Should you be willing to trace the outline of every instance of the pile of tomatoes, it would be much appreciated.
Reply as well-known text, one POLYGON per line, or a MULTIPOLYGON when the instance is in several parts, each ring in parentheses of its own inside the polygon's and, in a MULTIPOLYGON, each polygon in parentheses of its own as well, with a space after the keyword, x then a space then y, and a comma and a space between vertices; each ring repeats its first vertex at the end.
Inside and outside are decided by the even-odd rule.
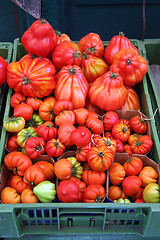
MULTIPOLYGON (((131 157, 133 153, 146 154, 152 149, 153 142, 148 133, 148 121, 142 118, 141 114, 137 112, 131 119, 120 119, 115 110, 141 110, 139 98, 134 88, 143 78, 148 70, 147 62, 139 53, 137 48, 125 37, 121 34, 113 37, 106 48, 98 34, 90 33, 85 36, 76 43, 71 40, 68 35, 56 33, 49 23, 42 19, 34 22, 22 37, 21 41, 28 54, 22 57, 19 61, 11 62, 7 68, 7 84, 14 90, 10 102, 12 115, 5 120, 3 126, 9 135, 6 147, 9 152, 5 157, 4 162, 9 170, 13 172, 8 182, 8 187, 19 195, 18 202, 24 202, 21 196, 26 187, 34 198, 34 187, 44 181, 54 182, 54 176, 58 178, 57 193, 59 201, 66 202, 103 202, 107 193, 105 187, 107 171, 113 165, 115 152, 127 152, 131 157), (41 163, 39 167, 37 162, 33 161, 39 157, 43 160, 44 154, 55 160, 55 164, 41 163), (20 189, 18 191, 12 181, 16 173, 21 180, 20 189), (73 156, 63 158, 63 154, 70 150, 74 152, 73 156)), ((36 195, 36 200, 25 200, 25 202, 39 202, 36 195)))

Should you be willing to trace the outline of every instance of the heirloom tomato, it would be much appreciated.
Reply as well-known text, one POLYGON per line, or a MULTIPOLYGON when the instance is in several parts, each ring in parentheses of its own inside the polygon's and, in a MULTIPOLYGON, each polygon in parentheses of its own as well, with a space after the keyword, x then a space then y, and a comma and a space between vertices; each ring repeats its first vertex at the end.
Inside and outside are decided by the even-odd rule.
POLYGON ((134 133, 130 135, 128 139, 128 143, 130 146, 135 142, 136 142, 141 135, 137 134, 138 133, 134 133))
POLYGON ((23 176, 27 168, 28 169, 31 165, 32 167, 32 162, 30 158, 25 154, 21 152, 12 152, 8 154, 7 154, 4 159, 4 162, 7 168, 17 174, 21 176, 23 176))
POLYGON ((31 116, 33 117, 28 121, 27 120, 26 125, 27 129, 29 127, 35 128, 34 129, 38 128, 38 126, 43 124, 44 122, 44 121, 40 116, 39 114, 35 113, 31 116))
POLYGON ((82 126, 83 125, 85 125, 86 119, 87 119, 89 114, 87 109, 85 108, 77 108, 79 109, 74 109, 73 111, 75 115, 75 123, 82 126))
POLYGON ((14 175, 11 179, 10 184, 12 188, 13 188, 20 194, 26 189, 31 189, 31 187, 28 183, 24 182, 22 176, 16 175, 14 175))
POLYGON ((34 186, 46 180, 45 174, 42 169, 39 165, 33 165, 28 168, 26 170, 24 174, 24 181, 32 186, 34 186))
POLYGON ((95 184, 97 185, 92 184, 90 185, 84 189, 83 194, 83 202, 88 203, 98 203, 103 202, 104 199, 106 195, 106 192, 103 186, 101 185, 95 184))
POLYGON ((87 156, 90 149, 90 144, 85 145, 87 146, 81 147, 77 147, 76 151, 75 152, 76 158, 78 162, 86 162, 87 160, 87 156))
POLYGON ((105 111, 95 105, 93 105, 90 101, 88 94, 87 95, 85 105, 85 110, 86 108, 89 112, 90 113, 95 113, 93 114, 97 115, 97 118, 99 113, 99 115, 103 115, 105 112, 105 111))
POLYGON ((61 33, 60 31, 55 31, 57 36, 57 44, 58 44, 64 41, 71 41, 70 37, 65 33, 61 33))
POLYGON ((112 129, 112 136, 116 139, 118 139, 123 142, 123 143, 127 141, 130 135, 130 131, 127 125, 123 123, 118 123, 114 125, 112 129))
POLYGON ((72 180, 64 180, 60 182, 57 188, 57 193, 58 199, 62 202, 68 203, 69 202, 79 202, 79 195, 80 189, 76 182, 75 182, 72 180))
POLYGON ((114 185, 120 185, 125 177, 125 173, 126 175, 124 167, 120 164, 120 163, 116 162, 112 164, 109 169, 109 178, 110 182, 114 185))
POLYGON ((140 82, 141 82, 148 70, 148 66, 147 61, 143 56, 139 55, 136 54, 134 50, 128 49, 124 49, 115 54, 113 58, 113 62, 110 68, 113 72, 116 72, 120 74, 123 80, 125 86, 134 86, 140 82))
POLYGON ((65 180, 70 178, 72 173, 72 164, 70 160, 66 158, 62 158, 60 159, 56 162, 54 166, 54 170, 56 177, 60 180, 65 180))
POLYGON ((75 42, 69 41, 65 41, 60 43, 59 43, 55 48, 52 54, 52 60, 56 67, 60 69, 64 66, 69 65, 77 65, 79 66, 81 62, 82 56, 82 55, 77 44, 75 42))
POLYGON ((114 124, 119 123, 119 119, 118 114, 114 111, 109 111, 105 113, 104 116, 103 122, 105 131, 111 131, 114 124))
POLYGON ((72 165, 72 169, 71 178, 72 176, 75 177, 80 180, 82 178, 83 168, 79 162, 77 161, 76 157, 68 157, 67 159, 71 161, 72 165))
POLYGON ((128 95, 126 88, 123 83, 123 80, 119 73, 108 71, 100 77, 95 80, 90 86, 89 93, 90 102, 94 105, 95 105, 102 109, 106 111, 111 111, 121 109, 121 108, 125 103, 127 99, 128 95))
POLYGON ((6 187, 2 190, 1 195, 1 203, 4 204, 13 204, 20 203, 21 201, 20 193, 19 195, 18 193, 14 188, 10 187, 6 187))
POLYGON ((32 97, 37 97, 42 98, 49 95, 53 90, 55 88, 56 84, 54 77, 55 73, 56 73, 56 69, 54 65, 48 58, 44 58, 32 57, 32 55, 28 54, 24 56, 18 61, 12 62, 8 64, 7 76, 7 80, 9 87, 14 89, 14 91, 18 92, 22 92, 25 96, 32 97))
POLYGON ((30 120, 32 117, 33 112, 33 108, 29 105, 26 103, 21 103, 16 106, 15 107, 13 113, 15 117, 23 117, 25 120, 26 121, 30 120))
POLYGON ((25 124, 25 119, 22 117, 16 117, 13 116, 9 117, 4 121, 3 126, 6 131, 11 132, 16 132, 16 133, 20 131, 24 128, 25 124))
POLYGON ((91 147, 89 152, 88 153, 87 158, 88 162, 92 169, 92 170, 102 172, 107 170, 111 165, 114 159, 114 156, 112 150, 103 145, 99 146, 91 147))
POLYGON ((147 184, 152 183, 156 183, 158 178, 158 174, 154 168, 150 166, 146 166, 144 167, 143 167, 139 174, 139 176, 142 182, 142 186, 145 187, 146 187, 147 184))
POLYGON ((82 202, 83 196, 82 197, 83 192, 86 187, 86 183, 77 179, 78 178, 72 177, 68 180, 71 180, 75 182, 79 187, 80 191, 79 192, 79 197, 78 202, 82 202))
POLYGON ((21 39, 22 44, 26 51, 34 55, 41 57, 45 57, 50 54, 49 53, 53 51, 53 50, 57 44, 57 36, 54 30, 50 24, 49 23, 49 22, 44 19, 41 19, 34 21, 30 27, 25 31, 21 39))
POLYGON ((66 66, 65 66, 56 74, 55 79, 57 83, 56 87, 54 91, 55 96, 57 100, 62 99, 66 99, 72 101, 74 110, 76 108, 80 108, 85 106, 85 102, 89 87, 88 83, 80 67, 76 65, 68 65, 66 66))
POLYGON ((126 101, 124 105, 123 105, 121 109, 123 110, 121 111, 125 111, 124 112, 128 110, 141 110, 140 100, 138 95, 135 90, 131 88, 126 86, 127 92, 128 92, 128 96, 126 101))
POLYGON ((57 128, 54 127, 54 123, 51 121, 47 121, 42 124, 38 126, 37 131, 38 136, 43 138, 46 141, 48 141, 52 139, 57 138, 57 134, 58 134, 57 128))
POLYGON ((56 101, 56 98, 54 102, 54 100, 49 100, 42 103, 39 108, 39 114, 41 118, 45 121, 52 121, 55 117, 54 111, 53 108, 56 101))
POLYGON ((40 105, 44 102, 39 98, 29 97, 26 99, 26 103, 32 107, 34 111, 39 111, 39 109, 40 105))
POLYGON ((92 134, 90 130, 87 127, 83 126, 78 126, 78 128, 77 128, 72 131, 70 136, 72 144, 74 144, 78 147, 83 147, 90 143, 91 142, 91 138, 92 134))
POLYGON ((43 171, 45 175, 46 179, 46 180, 50 180, 53 179, 54 175, 54 165, 51 163, 46 161, 40 160, 41 161, 37 161, 34 165, 39 165, 43 171))
POLYGON ((104 53, 104 47, 103 42, 98 34, 94 33, 90 32, 92 33, 89 33, 83 37, 79 40, 78 45, 79 48, 82 53, 85 51, 88 55, 92 55, 97 57, 102 58, 104 53))
POLYGON ((116 152, 123 153, 124 151, 124 145, 121 140, 117 139, 114 139, 116 143, 116 152))
POLYGON ((18 132, 17 135, 17 142, 20 147, 23 148, 25 147, 25 144, 26 140, 30 138, 31 137, 36 137, 38 136, 37 133, 34 128, 30 127, 26 128, 25 128, 18 132))
POLYGON ((108 192, 108 198, 112 200, 112 201, 117 200, 120 198, 125 199, 126 197, 126 196, 122 188, 119 186, 118 186, 113 185, 109 187, 108 192))
POLYGON ((82 178, 84 182, 88 185, 94 184, 95 185, 103 185, 105 183, 106 179, 106 173, 104 172, 98 172, 91 170, 85 170, 82 175, 82 178))
POLYGON ((110 69, 109 68, 108 64, 105 61, 100 58, 91 55, 87 55, 86 51, 85 53, 84 51, 83 56, 81 62, 81 66, 80 64, 83 73, 89 83, 91 83, 96 80, 96 78, 100 77, 101 76, 110 69))
POLYGON ((138 198, 133 202, 136 203, 144 203, 146 202, 142 199, 138 198))
POLYGON ((130 120, 130 126, 132 130, 136 133, 141 134, 145 134, 148 128, 147 125, 147 123, 144 118, 138 115, 133 116, 130 120))
POLYGON ((142 185, 142 181, 141 180, 138 176, 132 175, 131 176, 127 176, 122 182, 122 186, 124 193, 128 196, 132 196, 136 194, 139 190, 142 185))
POLYGON ((1 86, 6 83, 7 77, 7 70, 8 62, 7 61, 3 59, 4 58, 0 56, 0 86, 1 86))
POLYGON ((125 168, 126 175, 138 175, 141 171, 143 167, 143 163, 141 159, 142 158, 136 157, 131 157, 123 164, 124 170, 125 168))
POLYGON ((64 122, 66 123, 62 123, 59 127, 58 132, 58 138, 61 142, 67 146, 72 146, 73 144, 71 140, 71 135, 72 131, 76 129, 71 123, 67 122, 64 122))
POLYGON ((11 136, 7 142, 7 149, 11 152, 15 151, 19 151, 20 149, 19 145, 17 143, 17 135, 12 135, 14 136, 11 136))
POLYGON ((40 201, 40 202, 45 203, 50 203, 55 199, 56 195, 55 184, 51 182, 46 180, 46 181, 41 182, 33 188, 33 193, 37 196, 40 201))
POLYGON ((155 183, 149 183, 145 188, 143 192, 143 198, 146 203, 160 203, 160 188, 159 184, 155 183))
POLYGON ((90 130, 93 134, 97 134, 101 135, 102 134, 104 130, 103 123, 100 119, 90 116, 86 119, 86 125, 90 130))
POLYGON ((138 154, 147 154, 151 149, 153 145, 153 142, 150 136, 146 135, 141 135, 138 139, 131 144, 131 151, 132 149, 133 153, 138 154))
POLYGON ((46 143, 45 149, 47 154, 51 157, 58 157, 62 155, 65 150, 66 147, 65 146, 59 139, 54 139, 54 138, 50 140, 46 143))
POLYGON ((124 147, 124 153, 128 153, 129 157, 132 156, 133 152, 132 153, 131 146, 129 144, 125 144, 124 147))
POLYGON ((114 139, 106 138, 108 137, 103 137, 101 138, 97 141, 98 146, 99 145, 103 145, 107 147, 112 150, 113 154, 115 154, 116 153, 117 145, 115 140, 114 139))
POLYGON ((21 194, 21 202, 24 203, 39 203, 39 199, 37 197, 33 192, 33 190, 29 189, 25 189, 21 194))
POLYGON ((139 53, 139 52, 137 48, 133 45, 129 39, 124 36, 124 33, 120 32, 119 35, 114 36, 110 41, 106 48, 105 49, 104 54, 104 58, 106 62, 110 65, 112 64, 113 60, 113 56, 118 52, 123 49, 128 48, 133 49, 138 55, 139 53))
POLYGON ((25 151, 28 156, 32 159, 34 159, 41 155, 45 153, 45 140, 41 137, 32 137, 28 138, 25 142, 25 151))
POLYGON ((23 102, 26 102, 26 96, 23 94, 19 92, 15 92, 11 97, 10 102, 11 107, 14 108, 18 105, 23 102))
POLYGON ((65 111, 62 111, 59 115, 55 116, 55 124, 59 127, 62 123, 67 122, 71 123, 73 126, 75 123, 75 115, 73 111, 67 110, 63 110, 65 111))
POLYGON ((63 99, 59 99, 61 100, 57 100, 54 105, 53 110, 55 115, 58 115, 62 112, 66 110, 71 111, 73 110, 73 105, 72 101, 63 99))

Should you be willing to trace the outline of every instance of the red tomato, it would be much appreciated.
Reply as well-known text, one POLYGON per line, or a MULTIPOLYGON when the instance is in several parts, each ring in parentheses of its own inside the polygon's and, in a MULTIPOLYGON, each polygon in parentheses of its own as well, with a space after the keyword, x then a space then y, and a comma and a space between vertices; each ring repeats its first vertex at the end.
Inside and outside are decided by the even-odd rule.
POLYGON ((59 43, 55 48, 52 54, 52 60, 56 67, 60 69, 64 66, 69 65, 77 65, 79 66, 81 62, 82 56, 82 55, 77 44, 71 41, 66 41, 59 43))
POLYGON ((21 176, 23 176, 27 168, 28 169, 31 165, 32 167, 32 162, 30 158, 25 154, 21 152, 12 152, 8 154, 7 154, 4 159, 4 162, 8 169, 21 176))
POLYGON ((117 139, 114 139, 116 143, 116 152, 123 153, 124 151, 124 145, 121 140, 117 139))
POLYGON ((91 116, 87 118, 86 121, 86 126, 91 130, 93 134, 97 134, 101 135, 102 134, 104 130, 103 123, 100 119, 93 117, 92 118, 91 116))
POLYGON ((141 134, 145 134, 147 130, 147 123, 144 118, 137 115, 135 116, 130 119, 130 126, 132 130, 136 133, 141 134))
POLYGON ((119 118, 116 112, 114 111, 109 111, 105 113, 103 121, 105 131, 111 131, 114 124, 118 123, 119 122, 119 118))
POLYGON ((37 165, 40 166, 44 173, 46 178, 46 180, 50 180, 53 179, 54 175, 54 167, 52 163, 46 161, 40 160, 42 161, 38 161, 33 165, 37 165))
POLYGON ((112 136, 116 139, 118 139, 123 142, 123 143, 127 141, 130 135, 130 131, 127 125, 123 123, 118 123, 114 125, 112 129, 112 136))
POLYGON ((22 177, 18 175, 14 175, 11 179, 10 184, 12 188, 14 188, 20 195, 23 191, 23 190, 27 189, 31 189, 31 186, 27 183, 23 181, 22 177))
POLYGON ((75 120, 76 124, 80 125, 82 125, 80 126, 85 125, 86 119, 88 118, 89 114, 88 110, 84 108, 77 108, 79 109, 74 109, 73 111, 75 115, 75 120))
POLYGON ((142 199, 137 198, 134 202, 135 203, 144 203, 146 202, 142 199))
POLYGON ((7 70, 8 62, 7 61, 3 59, 4 58, 0 56, 0 85, 1 87, 4 83, 5 85, 5 83, 7 79, 7 70))
POLYGON ((53 51, 53 50, 57 44, 57 36, 54 30, 50 24, 45 20, 44 19, 41 19, 34 21, 30 27, 25 31, 21 39, 22 44, 24 48, 25 48, 27 52, 40 57, 46 57, 49 53, 53 51))
POLYGON ((139 137, 135 142, 131 144, 131 151, 132 149, 133 153, 138 154, 147 154, 148 152, 149 151, 150 151, 153 145, 153 142, 150 136, 147 135, 143 135, 139 137))
POLYGON ((128 196, 132 196, 134 195, 139 191, 142 184, 142 182, 140 178, 138 176, 132 175, 133 176, 129 176, 125 178, 122 182, 122 186, 124 193, 128 196))
POLYGON ((61 33, 60 31, 55 31, 57 35, 57 44, 58 44, 64 41, 71 41, 70 37, 65 33, 61 33))
POLYGON ((55 117, 55 124, 59 127, 62 123, 67 122, 71 123, 73 126, 75 122, 75 115, 73 111, 67 110, 65 110, 63 111, 58 115, 55 117))
POLYGON ((88 55, 92 55, 97 57, 102 58, 104 53, 104 47, 103 42, 98 34, 94 33, 90 33, 86 35, 79 40, 78 45, 79 48, 82 53, 83 53, 85 50, 88 55))
POLYGON ((101 185, 89 185, 88 187, 84 189, 83 194, 83 202, 88 203, 99 203, 103 201, 106 195, 106 192, 103 186, 101 185))
POLYGON ((40 166, 36 165, 33 165, 28 168, 27 169, 24 174, 24 181, 28 183, 33 186, 39 184, 41 182, 45 181, 46 179, 45 174, 40 166))
POLYGON ((17 143, 17 135, 14 135, 10 137, 7 143, 7 149, 11 152, 15 151, 19 151, 20 149, 19 145, 17 143))
POLYGON ((124 169, 125 169, 126 175, 138 175, 142 169, 143 168, 143 164, 142 160, 138 157, 132 157, 128 159, 123 165, 124 169))
POLYGON ((71 140, 71 135, 72 131, 76 129, 71 123, 65 122, 67 123, 62 123, 59 128, 58 131, 58 138, 61 142, 67 146, 69 146, 73 145, 72 141, 71 140))
POLYGON ((46 143, 45 149, 47 154, 51 157, 58 157, 62 155, 65 150, 65 145, 58 139, 52 139, 46 143))
POLYGON ((54 138, 57 138, 58 132, 57 128, 54 127, 54 123, 51 121, 46 121, 46 122, 38 126, 37 131, 38 136, 43 138, 46 141, 48 141, 54 138))
POLYGON ((58 115, 65 110, 67 110, 72 111, 73 109, 73 105, 72 101, 63 99, 60 99, 56 101, 53 107, 54 114, 57 115, 58 115))
POLYGON ((32 110, 39 111, 39 108, 43 102, 42 100, 38 98, 28 97, 26 101, 26 103, 32 107, 34 109, 32 110))
POLYGON ((59 200, 63 202, 78 202, 79 200, 79 195, 80 189, 78 185, 72 180, 64 180, 60 182, 57 188, 57 195, 59 200))
POLYGON ((77 147, 76 151, 75 152, 76 158, 78 162, 86 162, 87 160, 87 156, 90 149, 90 144, 85 145, 87 146, 81 147, 77 147))
POLYGON ((14 108, 21 103, 26 101, 26 96, 23 94, 19 92, 15 92, 12 96, 10 102, 11 107, 14 108))
POLYGON ((19 104, 14 108, 14 112, 13 113, 15 117, 22 117, 27 121, 31 119, 33 114, 33 108, 29 105, 25 103, 21 103, 19 104))
POLYGON ((43 154, 44 152, 45 154, 45 140, 43 138, 39 137, 31 137, 27 139, 25 143, 25 151, 28 156, 32 159, 34 159, 43 154))
POLYGON ((79 126, 79 127, 71 132, 71 140, 72 144, 74 144, 78 147, 83 147, 90 143, 91 142, 91 138, 92 134, 90 130, 87 127, 83 126, 79 126))

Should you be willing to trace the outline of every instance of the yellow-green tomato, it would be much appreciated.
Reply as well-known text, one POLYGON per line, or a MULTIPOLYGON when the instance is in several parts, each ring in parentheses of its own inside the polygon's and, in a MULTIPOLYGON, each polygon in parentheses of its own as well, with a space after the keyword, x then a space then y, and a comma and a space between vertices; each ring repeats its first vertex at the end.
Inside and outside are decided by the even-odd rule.
POLYGON ((128 199, 124 199, 120 198, 117 200, 112 201, 115 203, 130 203, 130 200, 128 199))
POLYGON ((25 124, 25 119, 22 117, 17 117, 11 116, 13 117, 9 117, 4 121, 3 126, 6 131, 11 132, 18 132, 24 128, 25 124))
POLYGON ((143 192, 143 198, 146 203, 159 203, 160 201, 160 186, 156 183, 149 183, 145 188, 143 192))
POLYGON ((33 188, 33 191, 34 193, 42 203, 50 203, 54 200, 56 195, 55 184, 49 181, 44 181, 40 183, 33 188))

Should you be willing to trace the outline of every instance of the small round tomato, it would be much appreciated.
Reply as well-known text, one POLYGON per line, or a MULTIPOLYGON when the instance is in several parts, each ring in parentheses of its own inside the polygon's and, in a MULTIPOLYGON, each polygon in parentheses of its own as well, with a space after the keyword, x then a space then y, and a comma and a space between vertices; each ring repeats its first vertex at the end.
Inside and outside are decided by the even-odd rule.
POLYGON ((33 112, 33 108, 29 105, 26 103, 21 103, 17 105, 14 109, 13 113, 15 117, 22 117, 27 121, 31 119, 33 112))
POLYGON ((17 117, 11 116, 13 117, 9 117, 4 121, 3 126, 6 131, 11 132, 18 132, 22 130, 24 128, 25 124, 25 119, 22 117, 17 117))
POLYGON ((76 151, 75 152, 76 157, 77 161, 82 162, 86 162, 87 160, 87 156, 90 149, 90 144, 85 145, 87 146, 81 147, 77 147, 76 151))
POLYGON ((130 119, 130 126, 132 130, 136 133, 141 134, 145 134, 147 130, 148 126, 147 128, 147 122, 141 117, 137 115, 135 116, 130 119))
POLYGON ((84 147, 85 145, 89 144, 89 143, 91 140, 92 133, 91 132, 87 127, 83 126, 79 126, 79 127, 71 132, 71 140, 72 144, 74 144, 78 147, 84 147))
POLYGON ((127 125, 123 123, 118 123, 114 125, 112 129, 112 134, 115 139, 118 139, 122 141, 123 143, 127 141, 130 135, 130 131, 127 125))

